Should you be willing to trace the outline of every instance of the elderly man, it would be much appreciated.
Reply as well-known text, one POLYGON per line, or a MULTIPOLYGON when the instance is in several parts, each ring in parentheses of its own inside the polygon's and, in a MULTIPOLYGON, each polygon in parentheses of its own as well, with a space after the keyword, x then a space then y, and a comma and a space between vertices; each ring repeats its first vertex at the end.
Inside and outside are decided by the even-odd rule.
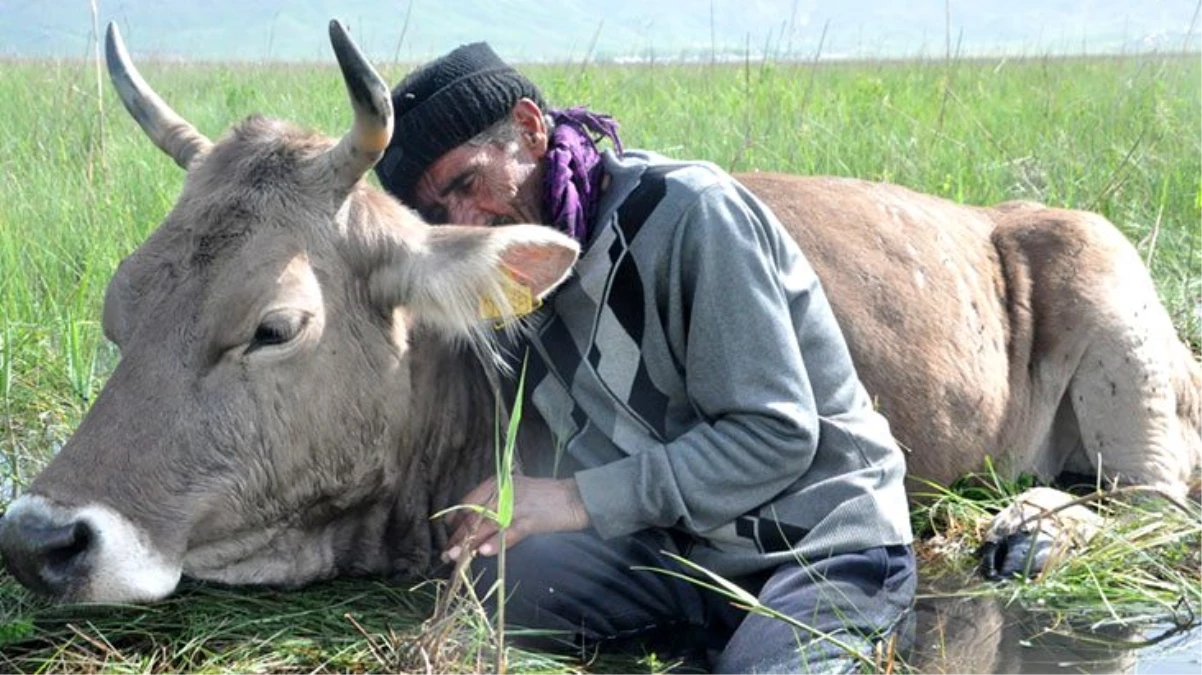
MULTIPOLYGON (((714 670, 726 672, 838 672, 863 666, 854 653, 866 654, 904 625, 917 585, 901 453, 858 379, 838 324, 812 268, 773 214, 733 178, 710 163, 674 161, 650 152, 623 151, 612 119, 578 108, 549 111, 537 87, 481 42, 461 47, 409 74, 392 92, 397 121, 390 148, 376 169, 383 187, 434 223, 480 224, 538 222, 570 234, 583 245, 575 276, 534 314, 516 360, 529 353, 527 419, 537 414, 554 439, 538 458, 523 450, 528 475, 516 477, 514 520, 508 536, 509 621, 517 626, 553 631, 581 645, 671 637, 708 650, 714 670), (665 571, 688 574, 679 557, 734 581, 792 622, 742 611, 720 595, 665 571), (600 152, 594 143, 609 137, 615 150, 600 152)), ((472 514, 452 516, 446 560, 475 551, 483 588, 495 578, 496 527, 472 514)), ((464 503, 490 503, 496 486, 490 480, 464 496, 464 503)))

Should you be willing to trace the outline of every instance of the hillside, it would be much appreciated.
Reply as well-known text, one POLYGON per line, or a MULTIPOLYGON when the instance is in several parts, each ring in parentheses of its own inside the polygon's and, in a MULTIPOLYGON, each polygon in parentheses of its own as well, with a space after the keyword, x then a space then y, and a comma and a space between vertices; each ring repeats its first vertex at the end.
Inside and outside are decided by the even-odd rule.
MULTIPOLYGON (((827 59, 944 55, 948 31, 945 0, 924 0, 902 3, 886 0, 567 0, 548 2, 536 0, 207 0, 203 2, 164 0, 98 0, 100 24, 118 20, 134 52, 168 58, 235 60, 324 60, 327 56, 325 22, 336 17, 349 24, 373 59, 422 60, 466 41, 489 40, 504 57, 517 61, 564 61, 630 59, 664 60, 759 57, 812 58, 827 27, 822 53, 827 59)), ((965 54, 1033 54, 1197 49, 1196 0, 950 0, 951 36, 965 54)), ((89 1, 0 0, 0 57, 80 57, 88 53, 92 25, 89 1)))

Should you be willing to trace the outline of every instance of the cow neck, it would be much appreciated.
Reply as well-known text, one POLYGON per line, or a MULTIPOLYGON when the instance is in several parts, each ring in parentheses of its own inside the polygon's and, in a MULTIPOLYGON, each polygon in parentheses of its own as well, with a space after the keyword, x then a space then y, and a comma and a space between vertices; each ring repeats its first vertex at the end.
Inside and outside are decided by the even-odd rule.
POLYGON ((466 344, 451 345, 439 338, 424 334, 414 339, 411 355, 412 400, 407 435, 403 441, 409 451, 421 453, 422 471, 427 472, 431 512, 451 505, 470 489, 491 474, 495 466, 493 456, 496 404, 488 369, 497 367, 485 362, 466 344))

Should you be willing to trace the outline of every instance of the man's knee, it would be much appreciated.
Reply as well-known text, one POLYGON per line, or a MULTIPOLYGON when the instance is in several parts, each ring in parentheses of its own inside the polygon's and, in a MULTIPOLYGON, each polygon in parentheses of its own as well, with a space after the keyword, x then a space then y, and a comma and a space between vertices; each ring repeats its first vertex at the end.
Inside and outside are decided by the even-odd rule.
POLYGON ((759 600, 790 621, 753 614, 744 620, 715 664, 718 672, 853 672, 869 665, 878 647, 893 643, 902 648, 914 631, 906 622, 914 596, 916 578, 912 550, 898 545, 839 555, 808 565, 788 565, 780 567, 760 592, 759 600))

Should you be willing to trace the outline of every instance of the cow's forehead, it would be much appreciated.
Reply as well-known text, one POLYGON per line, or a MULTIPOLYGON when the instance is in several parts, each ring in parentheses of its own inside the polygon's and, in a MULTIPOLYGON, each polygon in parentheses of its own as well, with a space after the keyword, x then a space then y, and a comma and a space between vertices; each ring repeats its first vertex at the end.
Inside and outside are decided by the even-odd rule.
POLYGON ((306 226, 307 222, 331 218, 336 207, 323 171, 318 169, 319 160, 332 143, 329 139, 297 128, 284 122, 253 116, 235 128, 191 171, 173 215, 185 221, 185 226, 193 231, 196 244, 195 255, 212 259, 225 240, 236 241, 249 229, 288 226, 295 228, 306 226))
POLYGON ((232 285, 251 286, 257 276, 277 274, 280 268, 301 253, 307 258, 320 255, 321 243, 335 236, 336 229, 329 226, 337 207, 333 199, 324 196, 315 163, 333 141, 279 121, 253 116, 233 129, 190 172, 175 206, 154 233, 125 260, 111 282, 119 291, 114 300, 127 303, 131 311, 157 313, 166 306, 182 318, 198 319, 208 296, 232 285))
POLYGON ((286 240, 304 238, 321 229, 334 215, 335 205, 331 199, 323 198, 319 172, 313 169, 316 159, 329 148, 333 141, 280 121, 253 116, 234 128, 190 171, 179 199, 157 231, 130 257, 130 274, 146 266, 174 265, 190 277, 210 277, 210 267, 231 260, 252 237, 286 240))

